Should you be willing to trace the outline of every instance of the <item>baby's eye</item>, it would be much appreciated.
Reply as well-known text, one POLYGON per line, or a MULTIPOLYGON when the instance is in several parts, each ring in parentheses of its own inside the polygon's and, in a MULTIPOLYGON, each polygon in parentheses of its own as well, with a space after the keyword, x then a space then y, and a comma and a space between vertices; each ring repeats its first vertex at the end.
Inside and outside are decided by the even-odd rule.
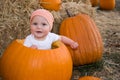
POLYGON ((43 26, 48 25, 46 23, 42 23, 43 26))
POLYGON ((33 25, 37 25, 39 23, 33 23, 33 25))

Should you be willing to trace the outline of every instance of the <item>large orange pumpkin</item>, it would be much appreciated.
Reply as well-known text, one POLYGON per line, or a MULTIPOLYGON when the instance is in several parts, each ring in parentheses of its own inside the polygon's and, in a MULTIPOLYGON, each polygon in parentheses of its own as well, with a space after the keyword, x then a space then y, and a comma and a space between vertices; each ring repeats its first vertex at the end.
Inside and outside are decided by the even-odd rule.
POLYGON ((97 0, 90 0, 91 4, 93 7, 98 5, 99 1, 97 0))
POLYGON ((45 9, 58 11, 60 8, 62 1, 60 0, 40 0, 40 5, 44 7, 45 9))
POLYGON ((81 80, 103 80, 97 77, 89 76, 85 76, 78 79, 81 80))
POLYGON ((61 24, 60 29, 60 34, 63 35, 64 35, 72 39, 77 42, 78 42, 79 46, 78 49, 74 50, 72 49, 68 46, 67 46, 72 56, 74 66, 82 65, 92 63, 97 61, 101 59, 102 55, 103 48, 102 39, 98 29, 97 28, 94 21, 87 15, 85 14, 78 14, 78 15, 71 17, 67 18, 64 20, 63 21, 61 24))
POLYGON ((111 10, 115 8, 115 0, 100 0, 100 8, 104 10, 111 10))
POLYGON ((47 50, 43 50, 31 49, 26 47, 21 44, 21 40, 14 40, 5 51, 1 59, 1 73, 3 80, 70 80, 72 73, 72 61, 71 56, 68 50, 63 43, 59 42, 59 47, 55 49, 47 50))

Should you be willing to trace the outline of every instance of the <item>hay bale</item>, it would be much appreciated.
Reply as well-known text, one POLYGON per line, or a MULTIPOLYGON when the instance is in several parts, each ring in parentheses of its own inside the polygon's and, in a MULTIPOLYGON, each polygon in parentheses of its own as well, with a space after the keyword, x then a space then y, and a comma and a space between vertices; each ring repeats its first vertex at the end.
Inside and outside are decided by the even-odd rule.
POLYGON ((69 12, 71 16, 73 16, 79 13, 81 13, 86 14, 90 16, 94 19, 96 16, 96 12, 95 8, 92 7, 91 4, 86 4, 83 2, 77 2, 79 3, 75 2, 65 2, 64 4, 63 2, 61 8, 58 12, 52 11, 52 13, 55 19, 54 27, 53 28, 53 32, 58 33, 59 29, 59 27, 61 23, 65 18, 69 17, 67 14, 66 10, 68 10, 68 12, 69 12))

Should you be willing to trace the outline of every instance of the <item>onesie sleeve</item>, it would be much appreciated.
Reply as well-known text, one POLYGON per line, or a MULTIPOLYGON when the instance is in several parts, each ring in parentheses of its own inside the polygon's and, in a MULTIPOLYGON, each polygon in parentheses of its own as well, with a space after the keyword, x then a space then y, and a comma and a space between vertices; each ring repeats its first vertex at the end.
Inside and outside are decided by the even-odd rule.
POLYGON ((50 38, 52 41, 53 43, 55 41, 60 40, 60 35, 54 33, 50 33, 50 38))

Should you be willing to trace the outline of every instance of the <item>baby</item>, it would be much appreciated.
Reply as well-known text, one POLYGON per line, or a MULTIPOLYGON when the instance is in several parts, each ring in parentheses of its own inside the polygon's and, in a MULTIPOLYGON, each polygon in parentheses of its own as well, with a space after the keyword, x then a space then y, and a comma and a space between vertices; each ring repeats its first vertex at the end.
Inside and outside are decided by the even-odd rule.
POLYGON ((74 41, 67 37, 60 35, 58 35, 54 33, 49 32, 52 30, 54 20, 53 15, 47 10, 43 9, 39 9, 35 11, 31 14, 30 21, 30 26, 31 34, 27 36, 24 42, 24 46, 36 49, 51 49, 51 46, 53 42, 59 40, 65 44, 69 45, 72 49, 76 49, 78 47, 78 43, 74 41))

